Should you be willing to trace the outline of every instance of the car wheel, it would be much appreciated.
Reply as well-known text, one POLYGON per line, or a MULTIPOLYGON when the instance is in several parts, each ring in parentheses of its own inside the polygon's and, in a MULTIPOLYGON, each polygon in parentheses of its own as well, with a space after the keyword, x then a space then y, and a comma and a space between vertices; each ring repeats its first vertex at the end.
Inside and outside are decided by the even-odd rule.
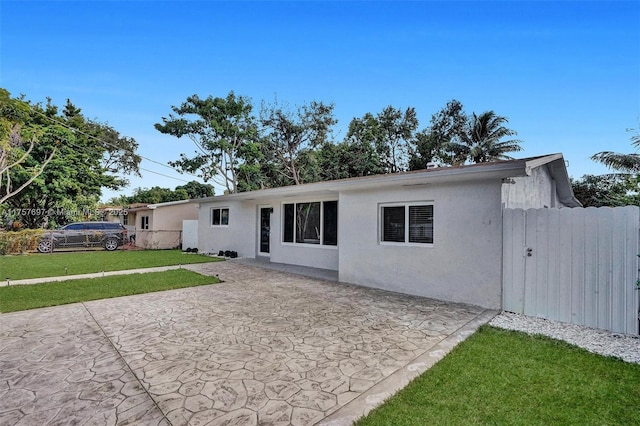
POLYGON ((107 238, 104 242, 104 248, 108 251, 113 251, 117 249, 119 245, 118 242, 119 241, 115 238, 107 238))
POLYGON ((46 239, 39 242, 37 249, 40 253, 49 253, 53 251, 53 243, 50 239, 46 239))

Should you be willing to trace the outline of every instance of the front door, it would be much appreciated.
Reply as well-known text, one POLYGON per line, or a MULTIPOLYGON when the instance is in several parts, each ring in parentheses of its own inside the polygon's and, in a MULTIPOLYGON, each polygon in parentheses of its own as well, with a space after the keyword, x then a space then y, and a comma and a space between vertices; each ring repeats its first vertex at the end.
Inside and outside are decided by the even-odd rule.
POLYGON ((259 244, 259 253, 267 256, 270 252, 270 222, 272 207, 261 207, 260 209, 259 244))

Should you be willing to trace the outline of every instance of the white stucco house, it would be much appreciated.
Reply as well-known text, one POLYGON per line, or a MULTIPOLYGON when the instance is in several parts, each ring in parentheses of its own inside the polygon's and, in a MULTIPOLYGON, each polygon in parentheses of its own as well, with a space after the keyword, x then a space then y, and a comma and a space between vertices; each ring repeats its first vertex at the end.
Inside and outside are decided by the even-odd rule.
POLYGON ((338 272, 339 281, 449 301, 467 303, 494 309, 501 307, 502 261, 502 212, 504 208, 580 207, 572 191, 564 160, 560 153, 545 156, 456 167, 445 167, 402 173, 362 177, 239 193, 194 200, 198 206, 198 247, 200 252, 237 251, 240 257, 261 258, 266 261, 328 269, 338 272))

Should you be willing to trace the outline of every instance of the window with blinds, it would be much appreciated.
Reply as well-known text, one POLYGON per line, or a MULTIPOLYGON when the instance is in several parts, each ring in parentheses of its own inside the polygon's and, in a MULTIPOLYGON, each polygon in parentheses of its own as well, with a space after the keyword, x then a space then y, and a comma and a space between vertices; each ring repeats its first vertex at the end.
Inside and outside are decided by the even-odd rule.
POLYGON ((433 224, 433 204, 412 203, 400 205, 396 204, 391 205, 381 206, 381 242, 421 244, 433 244, 434 239, 433 224))
POLYGON ((382 207, 383 215, 383 241, 388 242, 405 242, 405 206, 393 206, 391 207, 382 207))
POLYGON ((433 205, 416 205, 414 206, 409 206, 409 243, 433 243, 433 205))

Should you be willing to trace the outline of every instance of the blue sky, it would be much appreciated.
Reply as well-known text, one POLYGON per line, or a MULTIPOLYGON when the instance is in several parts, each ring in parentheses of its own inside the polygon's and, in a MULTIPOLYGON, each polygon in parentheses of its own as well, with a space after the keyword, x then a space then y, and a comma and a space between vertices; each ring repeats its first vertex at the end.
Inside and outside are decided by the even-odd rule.
MULTIPOLYGON (((68 97, 88 117, 109 123, 121 133, 137 139, 140 155, 161 163, 177 159, 181 152, 193 152, 192 143, 160 134, 152 127, 191 94, 225 96, 230 91, 252 98, 257 108, 263 99, 297 105, 314 100, 334 103, 337 118, 336 139, 341 140, 351 119, 392 105, 398 108, 416 107, 421 128, 428 126, 429 118, 453 98, 462 102, 467 113, 491 110, 508 118, 510 127, 517 131, 525 150, 514 155, 521 157, 563 152, 573 177, 608 171, 588 158, 602 150, 632 152, 627 128, 638 129, 640 120, 640 2, 608 1, 497 1, 326 2, 110 1, 4 1, 0 2, 0 87, 38 103, 50 96, 55 104, 63 105, 68 97)), ((131 187, 119 192, 128 194, 136 187, 174 187, 192 179, 145 159, 140 166, 178 179, 167 178, 144 170, 142 179, 131 178, 131 187)), ((103 200, 117 194, 105 191, 103 200)))

